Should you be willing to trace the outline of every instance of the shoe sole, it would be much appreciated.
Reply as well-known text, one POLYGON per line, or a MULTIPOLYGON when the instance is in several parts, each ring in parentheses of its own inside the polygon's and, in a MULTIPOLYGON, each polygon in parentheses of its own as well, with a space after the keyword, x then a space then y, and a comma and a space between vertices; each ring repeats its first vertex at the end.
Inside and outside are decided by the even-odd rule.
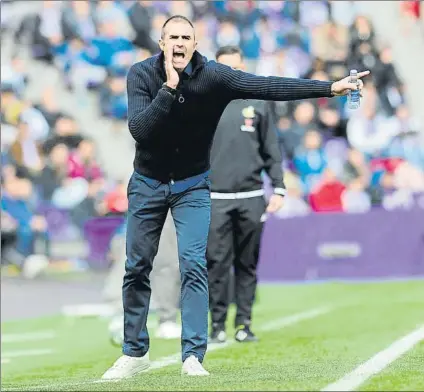
POLYGON ((228 341, 226 340, 222 341, 214 340, 208 340, 208 344, 224 344, 228 341))
POLYGON ((209 374, 190 374, 186 372, 182 371, 181 374, 181 376, 194 377, 206 377, 211 375, 209 374))
POLYGON ((233 339, 238 343, 255 343, 259 341, 259 339, 255 336, 247 336, 243 339, 239 339, 236 337, 233 339))
POLYGON ((146 364, 144 365, 139 367, 135 369, 130 373, 127 375, 123 377, 113 378, 102 378, 101 381, 108 382, 106 381, 111 381, 111 382, 115 381, 119 381, 125 379, 131 378, 139 374, 147 372, 150 368, 150 364, 146 364))
POLYGON ((235 339, 236 342, 239 343, 256 343, 260 341, 257 339, 249 340, 247 339, 243 340, 239 340, 235 339))

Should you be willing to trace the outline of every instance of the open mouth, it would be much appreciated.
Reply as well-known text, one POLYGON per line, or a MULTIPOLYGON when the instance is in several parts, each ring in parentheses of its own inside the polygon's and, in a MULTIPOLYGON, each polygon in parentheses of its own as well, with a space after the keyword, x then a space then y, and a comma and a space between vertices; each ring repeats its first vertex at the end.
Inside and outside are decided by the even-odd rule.
POLYGON ((185 58, 185 54, 182 52, 174 52, 173 55, 173 59, 177 61, 180 61, 184 59, 185 58))

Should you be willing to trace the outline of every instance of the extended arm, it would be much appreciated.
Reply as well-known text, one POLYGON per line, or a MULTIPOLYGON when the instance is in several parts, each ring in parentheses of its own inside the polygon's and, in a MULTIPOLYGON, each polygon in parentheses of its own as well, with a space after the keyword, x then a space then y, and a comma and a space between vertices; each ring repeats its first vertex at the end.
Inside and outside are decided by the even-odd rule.
POLYGON ((336 82, 322 81, 306 79, 288 78, 271 76, 267 77, 259 76, 244 72, 235 70, 222 64, 216 64, 216 70, 218 82, 221 86, 228 94, 231 100, 238 99, 251 99, 280 101, 284 101, 305 99, 346 95, 353 90, 359 90, 361 95, 363 84, 361 78, 369 75, 370 71, 365 71, 357 73, 358 83, 352 83, 349 76, 336 82))
POLYGON ((328 97, 332 97, 331 87, 333 82, 320 81, 305 79, 289 78, 269 76, 270 77, 259 76, 236 70, 221 64, 217 64, 218 79, 220 84, 227 93, 231 95, 231 99, 255 99, 260 100, 283 101, 306 99, 311 98, 328 97))

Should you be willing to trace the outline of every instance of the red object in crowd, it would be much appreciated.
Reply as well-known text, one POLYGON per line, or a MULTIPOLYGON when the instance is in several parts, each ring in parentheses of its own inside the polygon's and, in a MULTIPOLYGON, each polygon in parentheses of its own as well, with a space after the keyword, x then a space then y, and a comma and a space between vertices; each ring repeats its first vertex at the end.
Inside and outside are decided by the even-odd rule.
POLYGON ((125 213, 128 209, 128 200, 126 194, 121 192, 120 190, 115 190, 106 195, 105 200, 104 200, 107 208, 109 212, 116 213, 125 213))
POLYGON ((332 181, 324 184, 316 190, 311 193, 309 197, 309 202, 312 209, 317 212, 342 212, 343 208, 341 198, 342 194, 346 188, 345 185, 338 181, 332 181))
POLYGON ((379 171, 383 170, 389 173, 394 173, 394 172, 401 163, 404 162, 403 159, 397 158, 375 158, 377 159, 373 159, 370 163, 370 167, 372 172, 379 171))
POLYGON ((401 6, 403 11, 413 16, 418 19, 420 18, 421 12, 421 5, 419 0, 414 0, 412 1, 402 1, 402 2, 401 6))
MULTIPOLYGON (((250 11, 253 11, 251 10, 255 9, 256 5, 254 0, 243 0, 244 3, 246 3, 248 7, 246 8, 250 11)), ((226 8, 228 11, 232 11, 235 9, 237 9, 237 5, 236 5, 232 2, 228 2, 230 1, 226 2, 226 8)))

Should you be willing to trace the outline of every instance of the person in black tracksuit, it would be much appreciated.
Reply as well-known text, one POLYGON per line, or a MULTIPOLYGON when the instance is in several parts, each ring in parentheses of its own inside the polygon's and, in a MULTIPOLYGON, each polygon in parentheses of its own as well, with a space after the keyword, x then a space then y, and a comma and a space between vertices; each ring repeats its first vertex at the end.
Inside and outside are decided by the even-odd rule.
MULTIPOLYGON (((211 152, 211 220, 207 250, 207 261, 209 285, 209 299, 212 323, 212 328, 209 341, 215 343, 223 343, 226 339, 225 325, 230 298, 229 292, 231 271, 233 266, 235 281, 235 297, 237 312, 235 321, 236 333, 235 339, 240 342, 257 340, 250 328, 252 308, 257 284, 256 272, 259 255, 259 248, 263 217, 266 212, 272 213, 282 207, 285 190, 281 165, 281 157, 272 117, 270 102, 251 100, 235 100, 228 105, 219 122, 211 152), (264 169, 271 179, 274 190, 267 207, 265 200, 261 174, 264 169)), ((227 46, 219 49, 216 56, 217 61, 237 69, 244 69, 241 52, 238 47, 227 46)))

